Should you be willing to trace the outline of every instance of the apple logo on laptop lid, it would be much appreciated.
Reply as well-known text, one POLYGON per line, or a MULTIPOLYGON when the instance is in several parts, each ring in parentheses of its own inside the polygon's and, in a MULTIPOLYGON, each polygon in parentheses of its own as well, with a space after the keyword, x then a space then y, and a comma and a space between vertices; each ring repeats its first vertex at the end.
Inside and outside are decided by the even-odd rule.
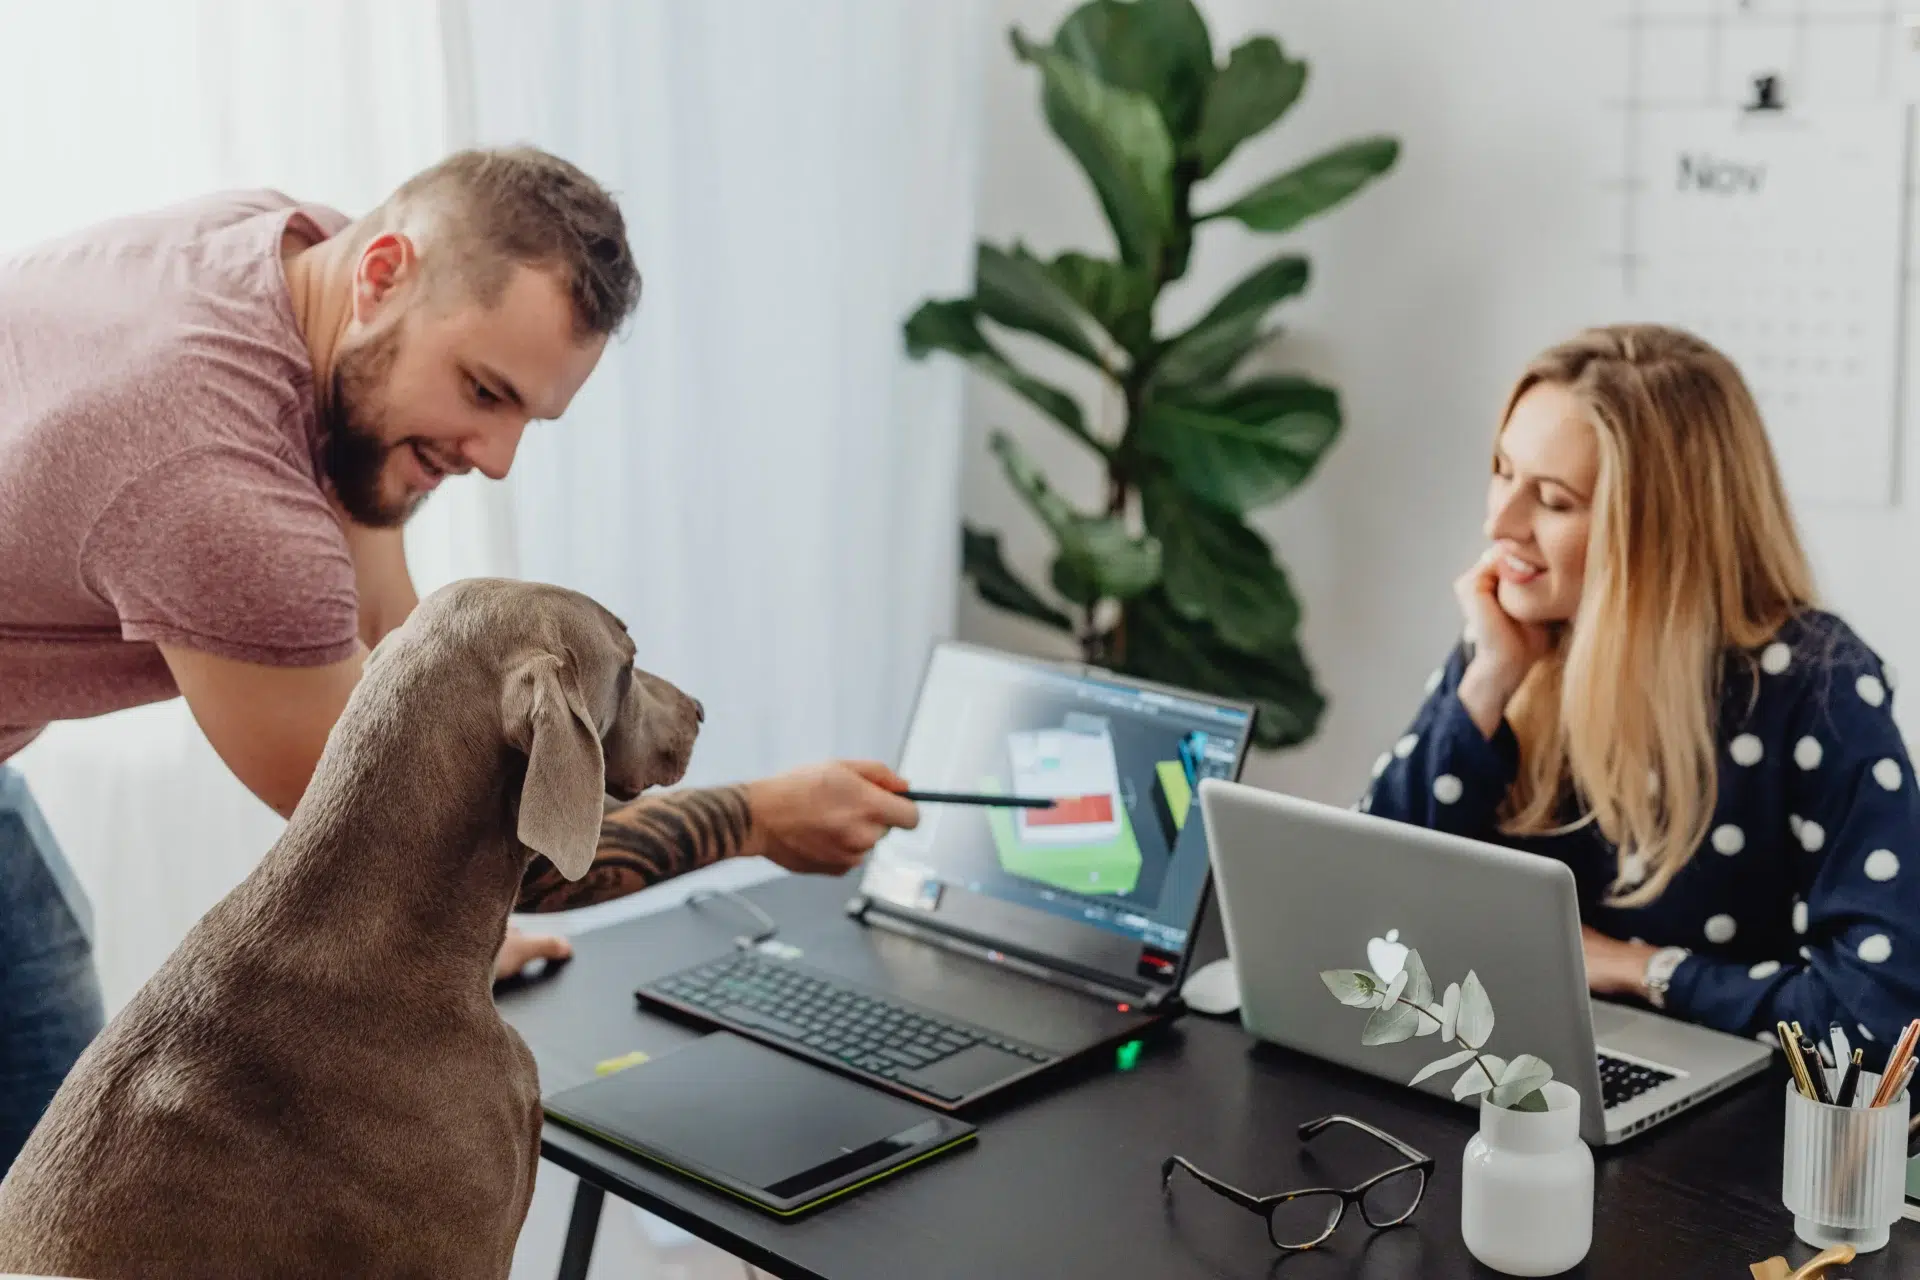
POLYGON ((1399 941, 1399 930, 1390 928, 1383 938, 1377 937, 1368 940, 1366 950, 1371 969, 1381 980, 1391 983, 1402 970, 1409 948, 1399 941))

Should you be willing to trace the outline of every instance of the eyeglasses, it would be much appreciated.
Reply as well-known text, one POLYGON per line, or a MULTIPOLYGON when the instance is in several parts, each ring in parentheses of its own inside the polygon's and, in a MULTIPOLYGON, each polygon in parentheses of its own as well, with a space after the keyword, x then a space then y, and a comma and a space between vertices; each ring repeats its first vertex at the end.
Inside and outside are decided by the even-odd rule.
POLYGON ((1294 1251, 1310 1249, 1326 1241, 1338 1227, 1349 1204, 1358 1203, 1364 1220, 1376 1230, 1405 1222, 1418 1207, 1436 1161, 1374 1126, 1349 1116, 1336 1114, 1308 1122, 1299 1128, 1297 1137, 1306 1142, 1336 1123, 1352 1126, 1397 1149, 1408 1161, 1349 1189, 1313 1188, 1267 1196, 1255 1196, 1209 1175, 1181 1156, 1169 1156, 1162 1164, 1163 1193, 1169 1193, 1174 1169, 1184 1168, 1205 1187, 1266 1219, 1270 1241, 1277 1248, 1294 1251))

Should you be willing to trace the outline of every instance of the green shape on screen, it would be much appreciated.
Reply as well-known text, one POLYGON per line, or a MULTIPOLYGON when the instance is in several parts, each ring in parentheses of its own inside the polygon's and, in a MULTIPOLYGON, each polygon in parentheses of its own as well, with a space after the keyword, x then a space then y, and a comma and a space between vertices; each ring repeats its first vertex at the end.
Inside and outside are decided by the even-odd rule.
POLYGON ((1183 766, 1179 760, 1158 762, 1155 767, 1157 776, 1173 819, 1176 832, 1183 830, 1191 807, 1192 791, 1183 766))
POLYGON ((1142 1049, 1142 1042, 1138 1040, 1133 1040, 1120 1045, 1116 1052, 1116 1064, 1118 1071, 1131 1071, 1136 1065, 1142 1049))
MULTIPOLYGON (((1095 844, 1071 845, 1038 845, 1020 840, 1012 810, 991 808, 986 815, 1002 868, 1011 874, 1074 893, 1092 895, 1122 895, 1132 892, 1138 883, 1144 859, 1123 805, 1118 815, 1120 831, 1113 839, 1095 844)), ((1005 788, 997 778, 982 778, 978 789, 985 794, 1005 794, 1005 788)))

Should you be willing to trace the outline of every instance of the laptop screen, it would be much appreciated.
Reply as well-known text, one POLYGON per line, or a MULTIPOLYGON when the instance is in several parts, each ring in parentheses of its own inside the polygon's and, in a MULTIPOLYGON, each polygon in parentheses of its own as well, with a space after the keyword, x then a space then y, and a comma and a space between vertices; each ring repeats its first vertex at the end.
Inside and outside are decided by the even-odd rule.
POLYGON ((1175 977, 1197 919, 1210 870, 1196 791, 1201 777, 1237 778, 1253 722, 1249 707, 957 644, 942 644, 931 657, 898 770, 916 790, 1004 794, 1053 800, 1050 808, 989 808, 932 803, 922 805, 920 827, 888 834, 871 856, 861 891, 890 908, 929 917, 989 941, 1133 980, 1167 981, 1175 977))

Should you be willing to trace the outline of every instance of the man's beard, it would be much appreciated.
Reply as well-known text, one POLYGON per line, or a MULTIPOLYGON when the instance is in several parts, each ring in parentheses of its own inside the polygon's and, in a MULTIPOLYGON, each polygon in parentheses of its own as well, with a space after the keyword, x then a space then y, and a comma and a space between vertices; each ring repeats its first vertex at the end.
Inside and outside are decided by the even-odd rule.
POLYGON ((374 528, 400 528, 425 500, 427 494, 409 495, 396 504, 383 497, 382 480, 398 444, 384 443, 373 406, 380 402, 398 350, 398 330, 390 331, 340 355, 334 371, 330 393, 320 407, 324 474, 342 508, 355 523, 374 528))

